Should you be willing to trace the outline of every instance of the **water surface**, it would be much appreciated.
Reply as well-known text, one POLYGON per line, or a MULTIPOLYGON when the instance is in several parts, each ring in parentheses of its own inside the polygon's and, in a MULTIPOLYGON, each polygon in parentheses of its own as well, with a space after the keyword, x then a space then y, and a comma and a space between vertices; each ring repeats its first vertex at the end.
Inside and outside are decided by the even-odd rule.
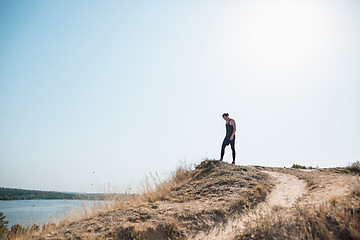
POLYGON ((23 226, 30 226, 34 224, 40 225, 52 222, 56 219, 63 218, 68 212, 73 210, 80 211, 83 209, 83 206, 92 206, 95 204, 104 204, 104 201, 88 200, 5 200, 7 201, 0 200, 0 211, 6 216, 5 220, 9 221, 8 228, 15 224, 19 224, 23 226))

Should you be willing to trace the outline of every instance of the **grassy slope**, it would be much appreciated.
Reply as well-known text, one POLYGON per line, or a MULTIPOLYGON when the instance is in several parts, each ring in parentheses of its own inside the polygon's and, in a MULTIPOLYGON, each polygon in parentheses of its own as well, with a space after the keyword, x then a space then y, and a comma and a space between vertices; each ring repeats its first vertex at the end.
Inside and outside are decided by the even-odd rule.
POLYGON ((252 208, 259 202, 264 200, 271 187, 267 176, 254 168, 236 166, 217 161, 205 160, 192 171, 185 169, 178 169, 170 181, 159 184, 156 189, 150 190, 138 196, 130 196, 115 200, 118 204, 113 210, 100 213, 85 219, 70 223, 63 223, 61 227, 46 231, 35 238, 52 239, 138 239, 184 239, 189 238, 199 231, 206 231, 220 223, 226 223, 228 216, 232 216, 236 213, 240 213, 246 208, 252 208))
POLYGON ((27 235, 25 239, 32 237, 36 239, 184 239, 191 239, 196 233, 206 232, 215 226, 225 224, 231 217, 239 217, 245 208, 253 208, 266 197, 272 186, 267 175, 260 170, 278 171, 296 176, 306 181, 308 190, 291 209, 274 208, 268 213, 261 215, 242 232, 237 233, 236 239, 360 239, 360 185, 358 177, 353 175, 354 171, 345 168, 327 169, 319 169, 309 172, 296 169, 290 169, 263 167, 242 167, 216 161, 205 160, 193 170, 178 168, 170 180, 165 182, 158 182, 156 189, 144 185, 146 191, 140 195, 115 196, 112 206, 107 210, 91 214, 76 221, 63 221, 60 225, 27 235))

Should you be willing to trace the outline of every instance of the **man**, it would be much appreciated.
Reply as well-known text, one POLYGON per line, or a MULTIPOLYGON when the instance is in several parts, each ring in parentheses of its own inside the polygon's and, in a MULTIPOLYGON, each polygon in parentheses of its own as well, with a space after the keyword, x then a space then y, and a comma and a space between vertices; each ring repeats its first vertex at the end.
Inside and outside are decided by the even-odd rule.
POLYGON ((235 139, 236 125, 234 120, 230 118, 228 113, 224 113, 222 116, 223 118, 226 122, 225 127, 226 125, 226 135, 223 141, 221 149, 221 156, 220 161, 223 161, 223 157, 225 152, 225 147, 230 144, 232 151, 232 160, 233 158, 232 164, 235 164, 235 154, 236 156, 235 147, 235 139))

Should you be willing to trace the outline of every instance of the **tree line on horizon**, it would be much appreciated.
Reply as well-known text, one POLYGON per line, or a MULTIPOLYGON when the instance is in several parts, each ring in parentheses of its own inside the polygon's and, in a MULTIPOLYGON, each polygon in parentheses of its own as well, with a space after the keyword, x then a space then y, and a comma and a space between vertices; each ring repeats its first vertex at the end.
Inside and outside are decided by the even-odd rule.
POLYGON ((102 194, 92 193, 86 193, 82 194, 76 193, 67 193, 51 191, 29 190, 20 189, 12 188, 8 188, 0 187, 0 200, 24 200, 57 199, 71 199, 94 200, 98 200, 102 198, 102 194))

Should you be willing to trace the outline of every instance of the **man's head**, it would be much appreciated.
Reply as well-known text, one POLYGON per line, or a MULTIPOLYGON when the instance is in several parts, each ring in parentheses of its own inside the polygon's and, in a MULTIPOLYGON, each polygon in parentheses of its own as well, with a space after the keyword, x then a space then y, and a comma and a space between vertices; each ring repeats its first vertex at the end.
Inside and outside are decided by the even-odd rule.
POLYGON ((231 118, 229 118, 229 113, 223 113, 223 115, 222 116, 225 121, 227 121, 231 118))

